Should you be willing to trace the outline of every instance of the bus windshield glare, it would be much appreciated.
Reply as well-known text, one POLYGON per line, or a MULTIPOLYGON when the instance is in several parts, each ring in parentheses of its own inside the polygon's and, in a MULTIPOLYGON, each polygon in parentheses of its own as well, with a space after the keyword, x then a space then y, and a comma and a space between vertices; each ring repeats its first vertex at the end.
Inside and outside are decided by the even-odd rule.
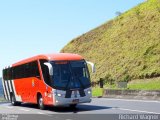
POLYGON ((57 88, 58 89, 77 89, 90 87, 91 83, 90 82, 90 78, 88 70, 88 68, 85 61, 83 60, 79 61, 71 61, 55 62, 51 62, 51 63, 53 67, 53 71, 52 82, 51 82, 53 87, 57 88))

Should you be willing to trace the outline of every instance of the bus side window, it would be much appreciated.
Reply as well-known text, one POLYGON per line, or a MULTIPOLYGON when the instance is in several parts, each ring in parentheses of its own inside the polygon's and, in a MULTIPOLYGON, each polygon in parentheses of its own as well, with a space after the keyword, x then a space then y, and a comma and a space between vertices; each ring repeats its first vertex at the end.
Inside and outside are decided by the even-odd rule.
POLYGON ((30 71, 32 76, 37 77, 41 78, 40 77, 38 66, 38 62, 36 61, 35 61, 31 63, 30 64, 31 68, 30 66, 31 70, 30 71))
POLYGON ((46 65, 44 65, 45 62, 49 62, 46 60, 40 60, 41 67, 43 75, 44 80, 47 85, 51 86, 51 81, 48 68, 46 65))

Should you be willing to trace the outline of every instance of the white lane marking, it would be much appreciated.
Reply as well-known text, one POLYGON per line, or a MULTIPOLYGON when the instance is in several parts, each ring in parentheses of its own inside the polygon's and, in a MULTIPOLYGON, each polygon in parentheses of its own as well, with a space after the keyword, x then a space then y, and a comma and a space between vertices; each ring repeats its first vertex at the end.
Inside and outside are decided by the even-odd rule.
POLYGON ((51 116, 53 115, 46 114, 44 115, 51 116))
POLYGON ((124 110, 127 111, 138 112, 151 114, 160 114, 160 113, 147 111, 140 110, 136 110, 123 108, 111 108, 114 109, 124 110))
POLYGON ((49 116, 53 116, 51 115, 40 112, 36 112, 39 114, 49 116))
POLYGON ((44 114, 46 113, 38 112, 36 113, 40 114, 44 114))
POLYGON ((119 100, 123 101, 136 102, 145 102, 149 103, 147 102, 152 103, 150 102, 160 103, 160 101, 154 101, 150 100, 152 101, 140 100, 136 100, 124 99, 118 99, 114 98, 116 99, 106 98, 108 100, 116 100, 114 101, 118 100, 119 102, 119 100))
POLYGON ((12 109, 14 107, 10 106, 6 106, 6 108, 12 109))
POLYGON ((31 110, 24 109, 20 109, 20 110, 28 112, 29 111, 31 110))

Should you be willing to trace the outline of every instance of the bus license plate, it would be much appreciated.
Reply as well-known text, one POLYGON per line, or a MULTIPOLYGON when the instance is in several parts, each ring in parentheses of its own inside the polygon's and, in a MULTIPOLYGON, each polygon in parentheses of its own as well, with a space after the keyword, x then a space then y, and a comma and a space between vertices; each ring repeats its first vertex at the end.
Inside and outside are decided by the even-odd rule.
POLYGON ((79 103, 79 99, 75 99, 71 102, 74 103, 79 103))

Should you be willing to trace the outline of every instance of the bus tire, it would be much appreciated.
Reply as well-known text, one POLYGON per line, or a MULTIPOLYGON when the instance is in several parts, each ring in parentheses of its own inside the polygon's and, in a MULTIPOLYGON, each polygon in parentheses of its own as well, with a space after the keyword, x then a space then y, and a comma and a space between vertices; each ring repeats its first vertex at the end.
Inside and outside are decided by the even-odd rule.
POLYGON ((74 108, 72 109, 76 108, 77 104, 70 104, 70 108, 74 108))
POLYGON ((21 103, 16 101, 15 97, 12 95, 11 96, 11 104, 14 106, 21 105, 21 103))
POLYGON ((38 105, 39 109, 44 110, 45 108, 44 101, 42 95, 39 95, 38 100, 38 105))

